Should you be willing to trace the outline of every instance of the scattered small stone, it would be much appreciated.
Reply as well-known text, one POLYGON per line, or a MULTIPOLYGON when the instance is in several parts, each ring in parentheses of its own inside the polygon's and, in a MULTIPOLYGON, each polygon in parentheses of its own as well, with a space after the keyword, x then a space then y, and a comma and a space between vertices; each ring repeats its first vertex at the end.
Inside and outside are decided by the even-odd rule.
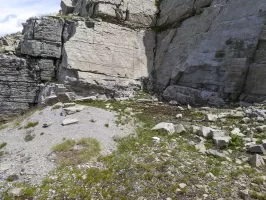
POLYGON ((262 157, 263 156, 261 156, 257 154, 256 154, 252 156, 249 161, 251 166, 256 167, 261 167, 259 166, 265 165, 265 163, 262 157))
POLYGON ((47 128, 52 125, 52 122, 48 122, 50 123, 44 123, 42 127, 45 128, 47 128))
POLYGON ((238 128, 234 128, 231 132, 231 134, 236 135, 241 137, 245 137, 245 135, 240 132, 242 131, 238 128))
POLYGON ((176 117, 178 119, 180 119, 184 116, 181 114, 177 114, 176 117))
POLYGON ((209 127, 202 126, 202 128, 201 126, 199 132, 198 130, 199 135, 205 138, 211 137, 211 133, 213 129, 209 127))
POLYGON ((262 117, 257 117, 256 121, 259 122, 264 122, 266 120, 262 117))
POLYGON ((15 197, 19 197, 21 194, 23 188, 12 188, 12 189, 8 191, 8 194, 11 196, 15 197))
POLYGON ((205 117, 205 121, 212 122, 216 122, 218 119, 218 115, 211 114, 207 114, 205 117))
POLYGON ((180 106, 177 107, 180 111, 184 111, 184 108, 180 106))
POLYGON ((227 147, 231 139, 231 137, 227 136, 223 136, 225 137, 214 137, 213 140, 214 143, 218 149, 219 149, 227 147))
POLYGON ((66 115, 70 115, 75 113, 80 112, 86 107, 81 105, 77 105, 73 107, 71 107, 63 108, 63 112, 64 111, 66 115))
POLYGON ((76 119, 65 119, 62 123, 63 126, 74 124, 78 123, 80 121, 76 119))
POLYGON ((151 129, 152 130, 159 130, 163 129, 165 130, 170 134, 171 134, 175 133, 176 129, 175 131, 175 125, 172 123, 160 122, 162 123, 157 124, 156 126, 151 129))
POLYGON ((182 124, 177 124, 179 125, 175 125, 175 132, 178 133, 186 132, 186 130, 182 124))
POLYGON ((227 157, 222 153, 218 152, 217 150, 210 149, 206 151, 207 154, 219 157, 223 158, 227 157))
POLYGON ((189 110, 193 109, 192 108, 188 103, 187 108, 189 110))
POLYGON ((180 183, 179 186, 182 190, 183 189, 187 186, 185 183, 180 183))
POLYGON ((225 137, 226 136, 226 132, 222 130, 212 129, 210 135, 212 138, 217 137, 225 137))
POLYGON ((239 193, 240 197, 245 200, 248 200, 249 198, 249 190, 247 189, 245 190, 240 190, 239 193))
POLYGON ((200 143, 196 145, 195 144, 195 149, 199 151, 201 153, 205 154, 206 152, 206 148, 203 142, 200 143))
POLYGON ((176 101, 173 100, 168 103, 171 105, 178 105, 180 104, 176 101))
POLYGON ((136 102, 139 103, 151 103, 154 101, 151 99, 137 99, 136 102))
POLYGON ((158 143, 160 142, 160 138, 158 137, 152 137, 153 141, 153 142, 158 143))
POLYGON ((230 113, 230 117, 235 118, 244 118, 245 117, 245 113, 241 111, 233 111, 230 113))
POLYGON ((256 127, 256 129, 258 132, 262 132, 266 129, 266 125, 262 125, 264 126, 260 126, 256 127))

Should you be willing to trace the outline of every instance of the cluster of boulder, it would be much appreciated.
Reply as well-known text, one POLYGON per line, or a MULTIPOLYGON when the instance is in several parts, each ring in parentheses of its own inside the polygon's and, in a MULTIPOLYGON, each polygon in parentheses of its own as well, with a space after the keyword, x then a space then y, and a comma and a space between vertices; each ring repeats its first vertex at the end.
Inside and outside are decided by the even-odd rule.
MULTIPOLYGON (((266 110, 263 104, 260 105, 245 107, 240 107, 236 109, 226 110, 226 112, 218 111, 217 109, 206 107, 201 107, 197 109, 193 109, 205 116, 199 121, 194 121, 190 124, 183 126, 182 123, 176 124, 163 122, 156 125, 152 130, 164 130, 168 132, 168 134, 180 133, 184 132, 191 133, 196 137, 198 142, 190 142, 199 152, 232 160, 227 155, 228 151, 224 151, 229 146, 251 154, 249 161, 252 166, 259 167, 266 164, 266 127, 264 124, 266 120, 266 110), (207 140, 212 141, 214 149, 206 149, 205 143, 207 140), (194 122, 200 123, 205 125, 195 125, 194 122), (212 126, 205 126, 206 123, 212 126), (234 123, 234 120, 238 123, 234 123)), ((176 118, 182 121, 182 114, 177 114, 176 118)), ((161 138, 153 137, 154 142, 159 142, 161 138)), ((179 106, 181 112, 185 111, 185 109, 179 106)))

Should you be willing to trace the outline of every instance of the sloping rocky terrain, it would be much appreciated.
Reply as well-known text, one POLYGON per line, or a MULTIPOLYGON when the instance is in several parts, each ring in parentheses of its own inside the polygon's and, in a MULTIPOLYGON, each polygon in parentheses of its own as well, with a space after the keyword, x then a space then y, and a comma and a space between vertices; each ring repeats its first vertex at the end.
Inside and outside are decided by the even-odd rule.
POLYGON ((265 199, 266 191, 265 163, 266 159, 266 139, 265 130, 266 110, 263 104, 246 107, 237 105, 227 108, 179 106, 174 101, 169 104, 164 104, 146 96, 140 99, 121 101, 92 101, 63 104, 59 103, 26 115, 2 126, 0 131, 1 141, 1 162, 0 166, 1 182, 1 199, 8 199, 169 199, 265 199), (102 150, 100 155, 98 144, 102 150))
POLYGON ((266 63, 266 0, 108 0, 61 0, 61 10, 57 15, 31 18, 25 23, 23 32, 0 37, 0 199, 136 199, 140 200, 149 199, 255 199, 264 200, 266 196, 266 129, 265 125, 266 113, 265 67, 266 63))

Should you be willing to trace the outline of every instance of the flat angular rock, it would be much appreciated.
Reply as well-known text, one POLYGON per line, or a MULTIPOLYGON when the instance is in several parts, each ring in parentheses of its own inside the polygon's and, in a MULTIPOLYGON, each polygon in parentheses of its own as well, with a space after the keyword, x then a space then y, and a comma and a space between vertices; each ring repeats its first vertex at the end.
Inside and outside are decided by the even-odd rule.
POLYGON ((177 124, 179 125, 175 125, 175 132, 178 133, 186 132, 186 130, 182 124, 177 124))
POLYGON ((206 152, 206 148, 204 144, 204 142, 202 142, 200 143, 196 145, 195 144, 195 149, 199 151, 201 153, 205 154, 206 152))
POLYGON ((63 112, 64 111, 66 115, 70 115, 75 113, 80 112, 86 107, 81 105, 77 105, 73 107, 71 107, 63 108, 63 112))
POLYGON ((251 166, 255 167, 259 167, 263 165, 265 165, 265 163, 263 159, 260 155, 256 154, 252 156, 249 161, 251 166))
POLYGON ((175 133, 176 129, 175 131, 175 125, 172 123, 171 123, 162 122, 156 125, 156 126, 151 129, 152 130, 163 130, 161 129, 165 130, 170 134, 171 134, 175 133))
POLYGON ((266 154, 266 150, 264 149, 263 145, 253 145, 249 147, 249 152, 253 153, 266 154))
POLYGON ((227 157, 222 153, 218 152, 217 150, 210 149, 206 151, 207 154, 219 157, 223 158, 227 157))
POLYGON ((210 136, 213 138, 216 137, 222 137, 226 136, 226 132, 222 130, 212 129, 211 132, 210 136))
POLYGON ((205 120, 209 122, 214 122, 218 120, 218 115, 211 114, 207 114, 205 117, 205 120))
POLYGON ((227 147, 231 139, 231 137, 227 136, 223 136, 225 137, 215 137, 214 136, 213 141, 217 148, 223 148, 227 147))
POLYGON ((74 124, 78 123, 80 121, 76 119, 65 119, 62 123, 63 126, 74 124))
POLYGON ((199 135, 205 138, 211 137, 212 135, 212 131, 213 129, 209 127, 202 126, 202 128, 201 126, 199 132, 198 130, 199 135))

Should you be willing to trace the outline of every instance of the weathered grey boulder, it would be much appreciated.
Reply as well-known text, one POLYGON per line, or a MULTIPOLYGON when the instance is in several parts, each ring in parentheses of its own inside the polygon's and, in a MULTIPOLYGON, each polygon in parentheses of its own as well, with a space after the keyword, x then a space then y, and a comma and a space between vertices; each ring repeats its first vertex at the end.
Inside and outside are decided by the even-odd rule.
POLYGON ((252 156, 249 161, 251 166, 255 167, 259 167, 265 165, 265 163, 262 157, 263 156, 261 156, 257 154, 256 154, 252 156))
POLYGON ((158 124, 151 129, 152 130, 163 130, 167 131, 170 135, 174 133, 175 133, 176 129, 175 131, 175 125, 171 123, 162 122, 158 124))

